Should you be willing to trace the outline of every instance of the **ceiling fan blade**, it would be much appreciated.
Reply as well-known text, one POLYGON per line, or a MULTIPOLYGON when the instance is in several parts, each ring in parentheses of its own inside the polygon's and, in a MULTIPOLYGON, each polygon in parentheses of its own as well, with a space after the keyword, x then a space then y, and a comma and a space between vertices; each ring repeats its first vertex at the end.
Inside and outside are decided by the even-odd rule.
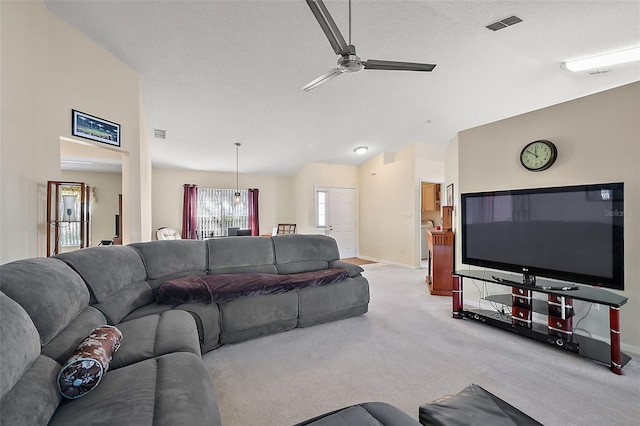
POLYGON ((300 89, 304 91, 309 91, 318 86, 330 80, 335 77, 336 77, 342 73, 337 67, 319 77, 315 79, 300 89))
POLYGON ((380 70, 393 70, 416 71, 430 72, 437 66, 434 64, 424 64, 420 63, 400 62, 392 61, 376 60, 369 60, 365 61, 361 61, 365 69, 380 70))
POLYGON ((306 0, 307 3, 330 43, 333 49, 337 55, 343 55, 349 52, 348 46, 328 10, 322 0, 306 0))

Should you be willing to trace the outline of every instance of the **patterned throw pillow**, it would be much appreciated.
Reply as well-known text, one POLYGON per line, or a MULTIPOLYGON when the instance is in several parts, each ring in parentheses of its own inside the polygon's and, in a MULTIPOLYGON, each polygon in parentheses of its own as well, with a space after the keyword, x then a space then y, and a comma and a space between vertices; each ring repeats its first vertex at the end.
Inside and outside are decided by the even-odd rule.
POLYGON ((76 399, 88 393, 99 384, 103 375, 108 369, 113 355, 121 345, 122 333, 114 326, 104 325, 95 328, 91 333, 77 348, 61 370, 58 376, 58 386, 61 394, 67 399, 76 399))

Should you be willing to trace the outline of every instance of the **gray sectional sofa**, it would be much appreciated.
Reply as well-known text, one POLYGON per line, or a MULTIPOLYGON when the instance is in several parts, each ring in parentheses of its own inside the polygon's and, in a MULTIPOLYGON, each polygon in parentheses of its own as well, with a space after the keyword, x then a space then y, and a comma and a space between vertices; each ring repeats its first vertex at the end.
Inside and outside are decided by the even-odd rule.
POLYGON ((360 267, 340 261, 337 245, 333 239, 318 235, 284 235, 271 238, 230 237, 222 239, 157 241, 119 246, 92 247, 47 258, 34 258, 3 264, 0 270, 0 423, 14 426, 94 424, 140 425, 219 425, 220 418, 213 384, 200 355, 224 344, 367 313, 370 287, 360 267), (248 297, 217 304, 189 303, 175 305, 160 305, 154 300, 162 282, 187 276, 247 272, 292 274, 329 268, 345 268, 350 275, 341 282, 274 294, 248 297), (114 325, 123 333, 122 343, 97 387, 81 398, 69 400, 63 398, 56 387, 57 376, 65 362, 93 328, 104 324, 114 325))

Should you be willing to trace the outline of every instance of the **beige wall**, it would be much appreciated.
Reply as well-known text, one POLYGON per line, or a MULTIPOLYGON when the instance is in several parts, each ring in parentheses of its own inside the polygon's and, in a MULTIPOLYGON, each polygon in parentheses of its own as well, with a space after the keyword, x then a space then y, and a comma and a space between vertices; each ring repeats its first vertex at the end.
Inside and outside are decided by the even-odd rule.
MULTIPOLYGON (((151 199, 152 203, 152 229, 155 230, 163 226, 171 227, 180 231, 182 227, 183 184, 196 184, 198 187, 236 189, 236 173, 194 171, 166 168, 152 168, 153 187, 151 199)), ((259 188, 259 208, 260 234, 271 233, 272 228, 279 223, 288 223, 292 221, 291 206, 291 178, 267 175, 239 174, 238 179, 239 188, 259 188)))
POLYGON ((118 195, 122 190, 122 180, 121 173, 75 171, 63 170, 61 173, 61 179, 66 181, 83 182, 90 186, 93 194, 93 199, 91 203, 91 238, 90 245, 94 246, 99 244, 101 240, 112 240, 115 233, 115 216, 118 212, 118 195))
POLYGON ((460 193, 459 177, 458 158, 459 154, 458 149, 458 137, 457 136, 446 146, 444 165, 445 163, 445 186, 453 183, 453 203, 454 207, 453 212, 453 222, 452 220, 453 231, 457 234, 454 237, 455 253, 460 253, 461 245, 461 239, 457 232, 459 228, 459 217, 460 193))
MULTIPOLYGON (((1 208, 0 227, 3 237, 0 241, 0 262, 46 254, 44 245, 46 181, 60 179, 59 157, 60 137, 71 138, 71 109, 77 109, 121 124, 122 150, 129 157, 129 164, 123 168, 124 193, 130 193, 132 198, 139 198, 140 194, 151 190, 142 186, 150 184, 141 165, 149 161, 148 155, 140 153, 140 123, 139 78, 137 74, 106 51, 49 12, 41 1, 28 2, 0 2, 1 26, 1 85, 2 122, 1 137, 1 208)), ((124 234, 134 240, 141 239, 141 217, 144 209, 132 202, 125 214, 124 234)))
MULTIPOLYGON (((625 257, 625 291, 621 293, 630 299, 621 310, 623 346, 635 353, 640 353, 640 261, 640 166, 640 82, 620 87, 490 124, 460 132, 458 138, 458 164, 459 188, 461 192, 623 181, 625 185, 625 257), (556 164, 544 172, 533 173, 527 171, 519 164, 519 154, 524 144, 537 139, 549 139, 557 145, 559 153, 556 164)), ((580 325, 595 330, 596 335, 608 336, 608 311, 593 309, 580 325)), ((455 154, 455 144, 448 152, 452 158, 455 154)), ((448 157, 447 164, 454 162, 448 157)))
POLYGON ((394 153, 393 161, 384 165, 383 153, 358 167, 359 199, 359 256, 364 258, 408 265, 417 266, 419 242, 419 181, 415 175, 415 145, 410 145, 394 153))

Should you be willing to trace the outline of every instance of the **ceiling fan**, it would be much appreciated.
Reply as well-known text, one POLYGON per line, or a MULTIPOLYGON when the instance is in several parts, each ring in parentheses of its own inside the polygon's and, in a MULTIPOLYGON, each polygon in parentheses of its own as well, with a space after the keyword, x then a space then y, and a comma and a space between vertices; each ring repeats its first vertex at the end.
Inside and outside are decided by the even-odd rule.
POLYGON ((435 68, 436 64, 429 64, 402 62, 379 60, 368 60, 364 61, 356 55, 355 46, 351 44, 351 0, 349 0, 349 44, 346 43, 343 37, 322 0, 306 0, 307 3, 329 41, 336 54, 341 56, 337 62, 337 67, 307 84, 301 90, 308 91, 316 87, 345 72, 355 72, 361 70, 362 68, 374 70, 389 70, 430 72, 435 68))

